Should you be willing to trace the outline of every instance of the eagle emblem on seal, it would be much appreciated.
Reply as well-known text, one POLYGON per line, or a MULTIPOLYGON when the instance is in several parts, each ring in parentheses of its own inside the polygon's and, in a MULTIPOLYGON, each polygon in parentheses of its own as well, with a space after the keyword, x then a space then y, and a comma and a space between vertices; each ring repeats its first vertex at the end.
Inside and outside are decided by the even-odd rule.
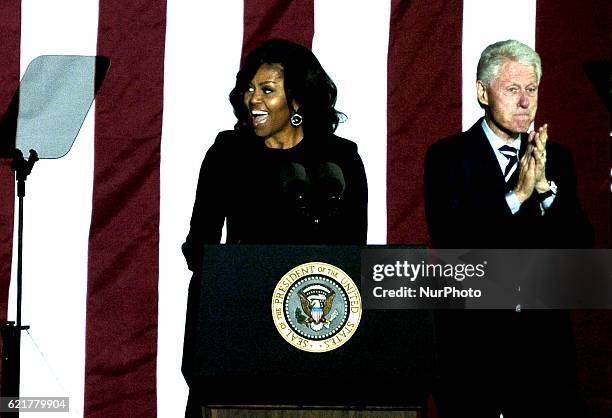
POLYGON ((315 284, 305 287, 298 292, 300 302, 304 315, 300 311, 298 307, 296 310, 296 316, 300 324, 310 327, 314 331, 320 331, 323 327, 328 328, 338 314, 336 310, 330 315, 333 306, 333 302, 336 294, 333 290, 320 284, 315 284))

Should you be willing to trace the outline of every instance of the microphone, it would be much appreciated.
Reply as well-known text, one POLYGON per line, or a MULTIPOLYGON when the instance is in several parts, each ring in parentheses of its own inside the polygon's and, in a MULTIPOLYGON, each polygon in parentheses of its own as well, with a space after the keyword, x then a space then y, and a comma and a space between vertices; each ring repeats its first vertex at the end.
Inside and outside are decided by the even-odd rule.
POLYGON ((323 199, 331 203, 339 201, 342 197, 345 190, 345 179, 341 168, 336 164, 332 162, 324 162, 319 165, 317 171, 317 180, 319 193, 323 199))
POLYGON ((279 174, 281 183, 281 189, 284 196, 290 200, 298 209, 305 210, 307 205, 308 195, 310 187, 310 181, 307 175, 306 170, 302 164, 292 162, 281 166, 279 174))
POLYGON ((330 162, 322 162, 316 168, 316 181, 315 185, 316 195, 316 203, 315 211, 316 215, 315 224, 325 220, 328 221, 339 214, 340 205, 345 189, 345 179, 342 170, 337 164, 330 162))

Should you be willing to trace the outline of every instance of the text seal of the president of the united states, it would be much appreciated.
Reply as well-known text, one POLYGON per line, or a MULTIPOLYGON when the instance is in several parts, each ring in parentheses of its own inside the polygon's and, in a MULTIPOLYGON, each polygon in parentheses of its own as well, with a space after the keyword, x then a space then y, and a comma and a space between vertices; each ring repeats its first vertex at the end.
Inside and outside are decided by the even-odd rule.
POLYGON ((294 267, 282 277, 275 288, 272 298, 272 314, 277 330, 286 341, 298 349, 310 352, 324 352, 336 349, 345 343, 353 336, 361 319, 362 305, 359 290, 351 278, 342 270, 332 265, 320 262, 310 262, 294 267))

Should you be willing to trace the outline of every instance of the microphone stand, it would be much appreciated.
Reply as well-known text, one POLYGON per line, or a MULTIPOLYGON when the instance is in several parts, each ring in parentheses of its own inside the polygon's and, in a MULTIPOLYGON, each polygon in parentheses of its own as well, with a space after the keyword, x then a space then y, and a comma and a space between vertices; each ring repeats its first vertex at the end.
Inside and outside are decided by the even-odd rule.
MULTIPOLYGON (((2 373, 0 393, 0 397, 18 398, 20 381, 20 359, 21 331, 29 329, 29 326, 23 326, 21 319, 22 284, 23 238, 23 199, 25 195, 25 182, 35 163, 39 159, 36 151, 30 149, 29 160, 25 160, 21 151, 16 148, 11 167, 15 174, 17 184, 18 210, 18 236, 17 259, 17 305, 16 322, 9 321, 2 325, 3 344, 2 355, 2 373)), ((18 412, 3 412, 1 417, 18 417, 18 412)))

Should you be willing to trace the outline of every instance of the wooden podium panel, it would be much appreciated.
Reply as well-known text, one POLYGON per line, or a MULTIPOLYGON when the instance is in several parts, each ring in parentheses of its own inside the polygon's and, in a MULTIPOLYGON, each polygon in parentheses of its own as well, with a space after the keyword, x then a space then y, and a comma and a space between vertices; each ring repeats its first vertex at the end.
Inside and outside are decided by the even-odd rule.
POLYGON ((203 407, 203 417, 208 418, 419 418, 419 408, 391 409, 382 407, 368 409, 324 408, 326 407, 317 408, 313 407, 309 408, 301 408, 286 406, 249 406, 233 407, 212 406, 208 407, 203 407))

